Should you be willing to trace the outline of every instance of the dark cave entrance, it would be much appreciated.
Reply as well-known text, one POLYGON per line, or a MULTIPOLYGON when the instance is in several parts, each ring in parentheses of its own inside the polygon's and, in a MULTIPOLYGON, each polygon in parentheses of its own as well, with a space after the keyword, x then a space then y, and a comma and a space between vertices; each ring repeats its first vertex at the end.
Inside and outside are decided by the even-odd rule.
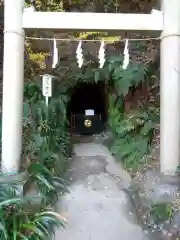
POLYGON ((76 85, 73 89, 72 93, 71 98, 68 105, 67 110, 68 119, 71 127, 71 130, 82 135, 87 134, 91 135, 92 134, 97 134, 103 131, 106 125, 108 118, 108 103, 107 90, 106 85, 102 82, 98 83, 80 83, 76 85))

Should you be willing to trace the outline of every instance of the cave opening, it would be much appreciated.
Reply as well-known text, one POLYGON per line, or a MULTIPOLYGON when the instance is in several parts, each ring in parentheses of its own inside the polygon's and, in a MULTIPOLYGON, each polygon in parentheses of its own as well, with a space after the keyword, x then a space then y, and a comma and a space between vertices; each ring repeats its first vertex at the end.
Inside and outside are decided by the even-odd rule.
POLYGON ((83 135, 88 134, 86 135, 99 134, 105 129, 108 118, 108 101, 107 90, 106 85, 102 82, 99 83, 79 83, 73 88, 70 100, 68 104, 67 111, 68 118, 70 125, 72 131, 79 134, 83 135))

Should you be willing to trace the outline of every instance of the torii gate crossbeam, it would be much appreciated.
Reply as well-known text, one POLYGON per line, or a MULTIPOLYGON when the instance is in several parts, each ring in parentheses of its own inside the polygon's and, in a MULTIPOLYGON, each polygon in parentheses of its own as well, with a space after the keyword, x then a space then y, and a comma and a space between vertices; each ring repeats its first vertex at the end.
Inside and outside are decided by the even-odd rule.
POLYGON ((152 33, 159 32, 163 31, 163 16, 160 14, 123 14, 101 13, 94 13, 62 12, 23 12, 23 29, 57 29, 61 31, 94 31, 115 32, 119 33, 121 31, 147 31, 152 33), (51 19, 51 21, 48 20, 51 19))
POLYGON ((24 69, 24 29, 58 29, 61 31, 77 30, 96 31, 111 31, 115 32, 128 31, 144 31, 159 34, 162 30, 161 51, 161 158, 161 171, 165 174, 175 174, 176 170, 179 165, 180 153, 180 58, 180 0, 162 0, 162 5, 163 15, 149 14, 119 14, 97 13, 67 13, 35 12, 23 12, 24 4, 24 0, 4 0, 5 9, 4 50, 3 83, 3 97, 2 152, 2 171, 5 173, 17 173, 19 170, 22 146, 22 117, 23 95, 24 69))

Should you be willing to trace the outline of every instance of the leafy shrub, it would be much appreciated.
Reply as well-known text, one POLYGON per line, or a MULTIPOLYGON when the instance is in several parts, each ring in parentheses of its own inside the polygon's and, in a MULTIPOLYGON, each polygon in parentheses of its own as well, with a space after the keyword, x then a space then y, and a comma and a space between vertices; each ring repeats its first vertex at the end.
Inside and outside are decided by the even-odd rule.
POLYGON ((163 203, 161 204, 156 204, 152 205, 150 211, 150 215, 151 215, 153 219, 156 224, 160 224, 165 222, 167 221, 171 221, 172 219, 174 210, 173 209, 172 204, 168 203, 163 203))
POLYGON ((58 164, 61 168, 62 166, 61 162, 66 163, 66 159, 70 154, 71 145, 70 141, 70 137, 67 132, 66 109, 66 99, 61 97, 50 100, 48 108, 42 98, 41 92, 37 84, 35 89, 34 84, 29 84, 27 88, 26 87, 26 96, 28 96, 27 100, 24 104, 24 133, 24 154, 29 157, 41 159, 40 162, 46 165, 47 162, 49 168, 50 166, 49 162, 54 163, 54 170, 51 165, 51 171, 58 171, 58 164), (57 160, 60 162, 57 164, 57 160), (29 87, 28 92, 27 89, 29 87))
POLYGON ((63 226, 63 219, 59 214, 55 213, 49 208, 46 206, 53 207, 58 198, 58 195, 68 191, 69 186, 67 182, 61 177, 65 169, 68 162, 67 158, 69 154, 70 145, 69 136, 66 130, 66 114, 65 99, 61 97, 52 99, 48 107, 44 103, 40 87, 37 83, 30 82, 25 85, 24 93, 25 97, 24 108, 24 120, 23 128, 24 132, 23 137, 23 160, 21 168, 26 172, 27 178, 20 191, 18 187, 5 181, 0 184, 0 239, 4 240, 9 239, 17 240, 24 239, 52 239, 52 235, 56 226, 63 226), (27 194, 32 185, 36 187, 37 195, 29 198, 27 194))
MULTIPOLYGON (((27 163, 25 164, 29 171, 31 176, 31 181, 38 180, 39 182, 38 186, 41 186, 42 191, 42 182, 46 187, 52 185, 52 182, 55 182, 62 186, 65 182, 61 179, 57 180, 56 176, 59 176, 63 174, 62 170, 65 170, 67 163, 67 158, 69 155, 70 145, 69 136, 66 129, 67 124, 66 119, 66 104, 65 100, 59 97, 51 100, 50 101, 48 106, 46 106, 42 96, 40 86, 34 83, 28 83, 25 88, 25 96, 27 97, 27 101, 24 104, 24 115, 26 122, 25 126, 24 147, 24 153, 27 163), (47 179, 49 179, 48 185, 47 183, 47 179), (27 140, 25 138, 28 136, 27 140)), ((46 188, 44 195, 48 191, 46 188)))
POLYGON ((136 87, 144 78, 144 74, 146 73, 146 69, 143 70, 143 67, 137 68, 132 64, 129 69, 124 71, 120 74, 120 78, 115 77, 115 87, 119 88, 116 94, 110 95, 109 100, 109 124, 110 128, 114 135, 115 140, 111 148, 112 153, 119 156, 127 168, 129 168, 136 171, 140 163, 144 163, 144 156, 149 153, 152 139, 154 135, 155 126, 154 122, 158 120, 159 114, 155 108, 142 106, 140 109, 133 110, 128 113, 126 113, 124 106, 124 98, 132 87, 134 86, 136 87))
POLYGON ((154 134, 154 126, 153 122, 149 117, 148 113, 141 112, 137 112, 132 115, 128 115, 124 114, 120 115, 118 111, 116 117, 111 118, 109 123, 115 134, 116 134, 115 139, 116 139, 111 149, 112 153, 120 156, 126 167, 130 168, 137 169, 139 163, 142 163, 145 155, 149 153, 151 140, 154 134))
POLYGON ((13 239, 22 240, 28 239, 29 240, 37 240, 52 239, 52 235, 54 234, 54 228, 60 226, 64 226, 64 219, 58 214, 51 211, 51 210, 44 207, 38 207, 34 202, 33 204, 33 199, 28 198, 23 196, 18 192, 17 187, 9 184, 0 183, 0 240, 9 240, 13 239))

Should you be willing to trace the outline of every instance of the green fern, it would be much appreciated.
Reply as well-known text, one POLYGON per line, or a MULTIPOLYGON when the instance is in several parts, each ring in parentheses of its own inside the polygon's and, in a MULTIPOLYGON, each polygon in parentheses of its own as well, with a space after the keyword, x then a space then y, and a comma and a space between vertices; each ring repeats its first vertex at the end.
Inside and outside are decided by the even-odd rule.
POLYGON ((114 107, 114 100, 110 97, 111 103, 110 101, 109 118, 109 124, 111 129, 115 136, 115 140, 113 144, 110 149, 112 153, 118 156, 127 168, 130 168, 136 171, 140 163, 141 164, 144 163, 144 156, 149 153, 150 149, 150 145, 154 134, 154 114, 152 114, 152 109, 144 111, 134 111, 128 114, 119 111, 117 107, 114 107))

